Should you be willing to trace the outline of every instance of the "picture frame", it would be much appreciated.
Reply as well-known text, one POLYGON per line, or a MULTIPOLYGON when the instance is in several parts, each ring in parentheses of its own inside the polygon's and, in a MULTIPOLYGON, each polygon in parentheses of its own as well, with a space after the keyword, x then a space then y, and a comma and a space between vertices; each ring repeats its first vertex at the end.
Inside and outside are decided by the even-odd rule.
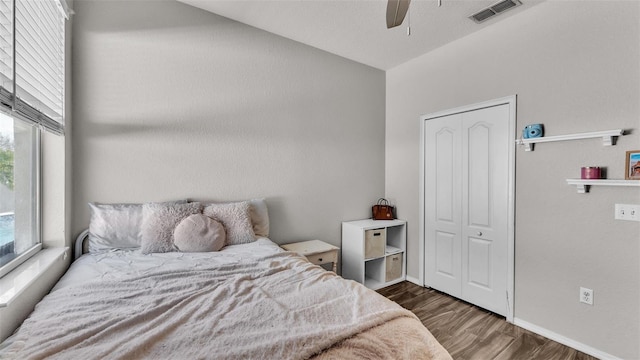
POLYGON ((625 179, 630 180, 640 180, 640 150, 632 150, 626 152, 625 171, 625 179))

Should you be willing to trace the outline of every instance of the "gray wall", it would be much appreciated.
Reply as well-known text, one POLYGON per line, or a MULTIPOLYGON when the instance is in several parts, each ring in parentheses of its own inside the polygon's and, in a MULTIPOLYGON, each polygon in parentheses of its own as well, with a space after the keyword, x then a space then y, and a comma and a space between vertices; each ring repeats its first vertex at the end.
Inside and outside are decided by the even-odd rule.
POLYGON ((599 139, 539 144, 528 154, 519 146, 516 156, 515 318, 599 350, 626 359, 640 359, 640 223, 613 220, 615 203, 640 204, 640 191, 636 188, 593 187, 590 194, 578 194, 564 179, 580 177, 580 166, 606 166, 609 178, 624 178, 624 151, 640 149, 640 4, 636 1, 549 1, 524 12, 402 65, 387 72, 386 195, 397 202, 399 216, 409 222, 408 273, 415 278, 419 278, 419 191, 420 115, 514 94, 518 94, 517 129, 531 123, 544 123, 547 135, 554 135, 616 129, 633 129, 631 135, 618 138, 617 147, 604 147, 599 139), (578 303, 579 286, 594 288, 594 307, 578 303))
POLYGON ((72 227, 75 235, 88 225, 88 202, 141 202, 183 198, 199 200, 230 200, 266 197, 271 219, 271 239, 280 243, 318 238, 340 246, 340 222, 369 216, 370 205, 384 192, 384 150, 385 76, 383 72, 174 1, 77 1, 75 5, 73 63, 73 147, 74 201, 72 227))

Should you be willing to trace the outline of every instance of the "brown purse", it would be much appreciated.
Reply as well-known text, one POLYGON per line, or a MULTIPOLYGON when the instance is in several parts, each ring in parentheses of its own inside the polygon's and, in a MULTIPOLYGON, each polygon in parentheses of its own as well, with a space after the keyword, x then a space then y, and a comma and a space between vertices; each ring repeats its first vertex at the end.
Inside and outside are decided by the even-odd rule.
POLYGON ((384 199, 385 198, 380 198, 377 203, 377 204, 372 207, 372 218, 375 220, 393 220, 394 218, 393 212, 395 208, 389 204, 388 200, 384 199))

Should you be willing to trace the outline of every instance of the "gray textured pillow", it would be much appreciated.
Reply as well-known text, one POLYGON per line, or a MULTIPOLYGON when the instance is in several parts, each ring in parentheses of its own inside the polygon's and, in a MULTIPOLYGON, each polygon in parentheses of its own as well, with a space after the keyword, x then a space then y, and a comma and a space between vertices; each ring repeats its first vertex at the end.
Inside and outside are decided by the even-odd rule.
MULTIPOLYGON (((89 203, 90 212, 89 235, 89 251, 92 252, 115 249, 138 248, 141 244, 142 209, 144 204, 133 204, 115 203, 111 204, 93 203, 89 203)), ((165 203, 170 204, 186 203, 186 200, 180 200, 165 203)))
POLYGON ((141 247, 142 253, 147 254, 157 252, 170 252, 175 250, 173 232, 176 227, 182 220, 190 215, 200 213, 202 205, 198 202, 184 204, 144 204, 143 209, 143 216, 141 232, 141 247))
POLYGON ((189 216, 181 221, 176 227, 173 233, 174 237, 174 244, 179 251, 186 252, 211 252, 220 250, 225 245, 226 235, 223 225, 219 222, 209 217, 202 214, 195 214, 189 216))
POLYGON ((252 242, 256 240, 251 221, 249 212, 250 202, 241 202, 222 204, 209 204, 203 209, 203 214, 214 219, 222 223, 225 228, 227 239, 227 245, 232 245, 248 243, 252 242))

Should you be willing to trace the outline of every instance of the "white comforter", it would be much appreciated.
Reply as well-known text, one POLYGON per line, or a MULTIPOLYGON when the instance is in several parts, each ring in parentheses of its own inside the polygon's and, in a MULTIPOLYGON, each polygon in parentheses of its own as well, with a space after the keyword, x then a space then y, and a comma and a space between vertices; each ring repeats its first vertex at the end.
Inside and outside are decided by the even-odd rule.
POLYGON ((73 265, 83 271, 67 274, 23 324, 1 356, 19 359, 51 357, 57 359, 131 358, 176 359, 214 358, 243 359, 301 359, 310 357, 353 335, 398 317, 415 317, 410 312, 354 282, 348 281, 309 263, 299 256, 284 252, 266 238, 248 246, 237 246, 218 253, 198 254, 157 254, 146 256, 135 252, 124 255, 120 252, 85 256, 73 265), (74 283, 89 276, 94 279, 74 283))

